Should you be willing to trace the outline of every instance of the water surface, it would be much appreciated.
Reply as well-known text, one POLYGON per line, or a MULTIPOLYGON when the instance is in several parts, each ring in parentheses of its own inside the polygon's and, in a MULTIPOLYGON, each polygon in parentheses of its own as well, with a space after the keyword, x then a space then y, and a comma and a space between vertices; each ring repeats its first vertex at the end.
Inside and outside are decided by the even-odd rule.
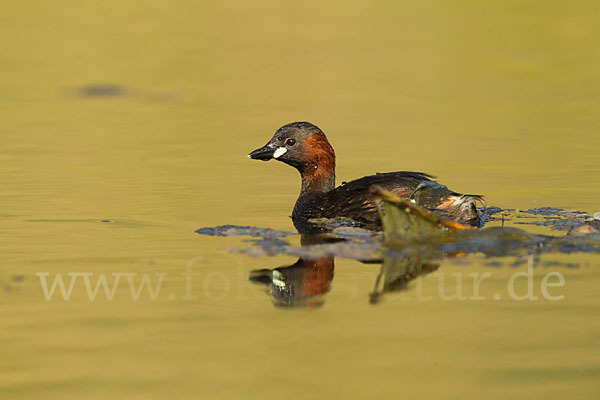
MULTIPOLYGON (((505 1, 493 3, 466 0, 457 2, 274 2, 72 2, 4 3, 0 28, 1 211, 0 302, 3 323, 0 397, 10 399, 285 398, 349 398, 415 396, 423 398, 590 398, 599 392, 600 355, 597 288, 600 283, 599 255, 586 252, 541 254, 534 259, 533 285, 537 301, 509 299, 506 286, 514 272, 526 272, 527 260, 518 256, 490 258, 480 254, 442 258, 436 268, 410 281, 406 290, 388 292, 374 305, 371 300, 381 267, 337 256, 330 285, 314 307, 275 307, 266 287, 247 280, 250 271, 295 264, 297 255, 254 256, 225 250, 250 246, 246 237, 206 237, 194 233, 197 228, 231 224, 294 231, 289 216, 300 186, 297 173, 281 163, 248 161, 245 154, 265 143, 277 127, 295 120, 309 120, 324 129, 337 152, 338 182, 373 173, 405 169, 432 173, 455 191, 484 194, 489 204, 506 209, 524 210, 546 206, 591 213, 600 211, 598 109, 600 53, 596 2, 505 1), (69 301, 57 295, 46 302, 39 274, 77 276, 69 301), (90 301, 84 284, 86 276, 93 284, 100 275, 122 274, 111 301, 101 291, 90 301), (459 273, 463 292, 474 298, 472 274, 491 274, 480 286, 481 300, 443 299, 439 294, 442 279, 448 296, 457 290, 459 273), (561 273, 566 285, 548 290, 565 298, 554 302, 541 296, 541 280, 549 272, 561 273), (154 285, 163 280, 154 301, 146 289, 134 301, 127 276, 138 286, 145 273, 154 285), (193 274, 192 287, 184 274, 188 265, 193 274)), ((539 225, 516 225, 512 219, 505 224, 541 234, 564 234, 539 225)), ((521 294, 528 289, 525 278, 514 287, 521 294)), ((299 236, 285 238, 299 247, 299 236)))

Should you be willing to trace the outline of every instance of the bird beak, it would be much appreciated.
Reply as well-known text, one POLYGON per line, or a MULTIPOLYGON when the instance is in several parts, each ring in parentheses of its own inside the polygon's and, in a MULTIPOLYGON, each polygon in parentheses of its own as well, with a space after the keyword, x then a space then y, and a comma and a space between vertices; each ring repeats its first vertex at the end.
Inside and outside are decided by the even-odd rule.
POLYGON ((262 147, 253 151, 249 154, 248 153, 248 158, 259 160, 267 161, 273 158, 274 154, 277 149, 276 147, 271 147, 268 145, 266 145, 262 147))

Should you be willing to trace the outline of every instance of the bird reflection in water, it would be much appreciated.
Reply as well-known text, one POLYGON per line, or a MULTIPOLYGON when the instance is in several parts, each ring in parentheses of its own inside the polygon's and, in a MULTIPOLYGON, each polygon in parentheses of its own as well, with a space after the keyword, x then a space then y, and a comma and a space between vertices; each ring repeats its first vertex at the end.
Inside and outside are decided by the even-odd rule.
MULTIPOLYGON (((273 302, 276 307, 289 308, 313 308, 322 307, 325 303, 325 295, 329 292, 334 275, 334 254, 314 258, 310 257, 301 257, 292 265, 279 267, 272 269, 261 269, 250 271, 249 280, 255 283, 265 285, 268 293, 273 298, 273 302)), ((369 301, 372 305, 379 303, 385 293, 403 291, 407 289, 410 282, 422 275, 428 274, 437 270, 440 262, 435 260, 433 254, 425 249, 413 249, 400 253, 387 253, 382 258, 358 261, 368 264, 381 264, 380 271, 376 279, 373 291, 368 294, 369 301)), ((301 246, 307 246, 329 243, 333 240, 328 236, 304 234, 301 238, 301 246)), ((341 239, 332 239, 340 244, 341 239)))
MULTIPOLYGON (((250 271, 249 280, 259 284, 263 284, 268 287, 267 291, 273 298, 275 307, 290 308, 302 307, 313 308, 324 306, 325 300, 324 295, 329 291, 334 275, 334 256, 330 255, 313 259, 300 257, 294 264, 273 269, 263 269, 250 271)), ((301 236, 301 246, 327 243, 329 239, 323 236, 306 234, 301 236)))

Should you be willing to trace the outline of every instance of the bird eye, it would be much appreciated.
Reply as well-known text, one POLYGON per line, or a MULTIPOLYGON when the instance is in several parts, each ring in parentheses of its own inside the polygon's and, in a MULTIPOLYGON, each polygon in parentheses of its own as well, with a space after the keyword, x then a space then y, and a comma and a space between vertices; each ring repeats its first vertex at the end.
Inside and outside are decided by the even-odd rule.
POLYGON ((282 141, 285 139, 281 136, 276 139, 281 142, 282 141))
POLYGON ((292 146, 296 143, 296 140, 292 138, 288 138, 290 139, 287 139, 287 145, 292 146))

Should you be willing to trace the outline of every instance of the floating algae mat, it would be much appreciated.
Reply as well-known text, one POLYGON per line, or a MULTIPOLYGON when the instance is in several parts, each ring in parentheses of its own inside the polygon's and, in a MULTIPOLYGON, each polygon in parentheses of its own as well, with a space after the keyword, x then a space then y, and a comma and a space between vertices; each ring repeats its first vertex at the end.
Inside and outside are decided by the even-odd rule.
MULTIPOLYGON (((228 225, 196 230, 200 234, 218 236, 248 236, 249 246, 244 248, 228 248, 232 252, 243 253, 255 257, 285 254, 311 259, 330 255, 363 261, 368 260, 382 260, 384 253, 394 257, 414 248, 426 249, 439 255, 481 253, 487 256, 512 256, 545 253, 600 253, 600 221, 578 212, 566 217, 563 209, 543 220, 517 221, 521 224, 542 225, 554 230, 570 228, 561 235, 550 235, 534 234, 512 226, 494 226, 485 228, 470 228, 454 222, 441 220, 405 200, 391 197, 383 198, 382 213, 384 233, 366 231, 358 228, 341 227, 319 235, 301 235, 314 238, 305 241, 303 246, 295 246, 285 239, 299 235, 293 233, 266 229, 228 225), (546 221, 553 221, 552 225, 546 221)), ((502 211, 503 215, 514 215, 514 210, 502 211)), ((488 215, 489 219, 500 219, 488 215)))

